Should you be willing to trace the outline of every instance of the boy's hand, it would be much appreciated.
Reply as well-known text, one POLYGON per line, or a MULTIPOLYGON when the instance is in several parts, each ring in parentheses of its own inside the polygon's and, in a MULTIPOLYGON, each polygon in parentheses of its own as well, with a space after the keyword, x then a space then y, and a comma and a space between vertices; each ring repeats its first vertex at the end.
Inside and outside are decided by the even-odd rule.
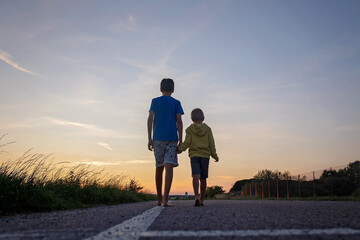
POLYGON ((177 148, 177 152, 178 154, 182 153, 182 151, 178 149, 180 148, 178 146, 177 148))
POLYGON ((219 158, 218 158, 214 160, 216 161, 214 162, 218 162, 219 160, 219 158))
POLYGON ((151 151, 153 151, 153 140, 151 139, 149 139, 148 144, 148 149, 151 151))
POLYGON ((182 140, 179 140, 178 143, 177 148, 177 152, 178 154, 182 152, 183 151, 179 151, 179 147, 181 146, 182 142, 182 140))

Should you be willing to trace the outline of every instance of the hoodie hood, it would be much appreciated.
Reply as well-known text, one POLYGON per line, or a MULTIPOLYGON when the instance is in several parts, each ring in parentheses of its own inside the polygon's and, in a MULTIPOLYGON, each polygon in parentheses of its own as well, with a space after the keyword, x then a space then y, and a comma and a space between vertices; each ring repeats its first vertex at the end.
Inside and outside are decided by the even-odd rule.
POLYGON ((205 135, 206 135, 208 127, 205 123, 200 123, 202 124, 193 124, 189 127, 192 133, 197 136, 201 137, 205 135))

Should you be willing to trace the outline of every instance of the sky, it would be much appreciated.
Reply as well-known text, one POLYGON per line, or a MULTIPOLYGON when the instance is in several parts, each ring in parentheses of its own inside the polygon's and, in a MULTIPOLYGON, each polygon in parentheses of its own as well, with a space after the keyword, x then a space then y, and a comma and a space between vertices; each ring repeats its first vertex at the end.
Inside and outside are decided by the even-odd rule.
MULTIPOLYGON (((54 161, 92 164, 112 174, 124 174, 137 179, 149 192, 155 192, 155 165, 153 153, 147 150, 147 137, 146 122, 151 99, 161 95, 159 88, 161 79, 167 77, 175 80, 175 91, 172 96, 181 101, 184 111, 183 120, 185 128, 191 124, 190 113, 193 108, 203 108, 206 123, 212 128, 220 161, 210 161, 208 185, 221 185, 228 191, 237 180, 251 178, 261 169, 288 170, 295 175, 331 167, 344 166, 360 158, 360 1, 333 1, 329 0, 297 1, 240 1, 236 0, 134 1, 56 1, 12 1, 0 0, 0 134, 8 134, 3 142, 15 141, 0 156, 1 162, 15 159, 31 148, 34 153, 53 153, 54 161)), ((171 194, 192 193, 190 163, 186 152, 178 156, 180 166, 174 169, 174 179, 171 194)))

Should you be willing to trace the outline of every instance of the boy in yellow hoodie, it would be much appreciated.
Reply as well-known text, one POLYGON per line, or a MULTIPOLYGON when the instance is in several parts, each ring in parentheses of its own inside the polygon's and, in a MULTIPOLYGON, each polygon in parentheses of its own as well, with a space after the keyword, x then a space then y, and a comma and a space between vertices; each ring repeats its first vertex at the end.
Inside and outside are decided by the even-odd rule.
POLYGON ((204 114, 202 110, 196 107, 191 113, 191 118, 193 122, 186 130, 186 135, 185 140, 178 148, 178 153, 180 153, 188 148, 189 148, 189 156, 191 160, 191 164, 193 181, 193 186, 195 197, 195 206, 203 206, 203 205, 207 183, 209 163, 209 158, 210 156, 215 159, 215 163, 216 162, 220 161, 216 152, 214 138, 210 127, 203 123, 204 119, 204 114), (200 187, 200 198, 199 195, 199 179, 201 184, 200 187))

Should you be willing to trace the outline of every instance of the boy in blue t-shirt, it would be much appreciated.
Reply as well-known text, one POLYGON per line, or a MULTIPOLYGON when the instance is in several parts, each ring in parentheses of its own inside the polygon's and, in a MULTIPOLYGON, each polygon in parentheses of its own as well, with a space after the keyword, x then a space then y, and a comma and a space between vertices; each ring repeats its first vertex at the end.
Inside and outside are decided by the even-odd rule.
POLYGON ((148 134, 148 148, 150 151, 154 150, 154 152, 156 163, 156 185, 158 206, 172 206, 168 203, 168 199, 173 177, 173 167, 178 166, 177 153, 177 146, 182 144, 182 138, 183 124, 181 119, 181 115, 184 114, 180 101, 177 100, 170 95, 174 92, 174 80, 165 77, 161 82, 160 86, 160 90, 163 96, 152 99, 147 122, 148 134), (165 167, 165 175, 164 198, 162 195, 162 187, 163 171, 165 167), (152 128, 153 130, 153 137, 152 134, 152 128))

